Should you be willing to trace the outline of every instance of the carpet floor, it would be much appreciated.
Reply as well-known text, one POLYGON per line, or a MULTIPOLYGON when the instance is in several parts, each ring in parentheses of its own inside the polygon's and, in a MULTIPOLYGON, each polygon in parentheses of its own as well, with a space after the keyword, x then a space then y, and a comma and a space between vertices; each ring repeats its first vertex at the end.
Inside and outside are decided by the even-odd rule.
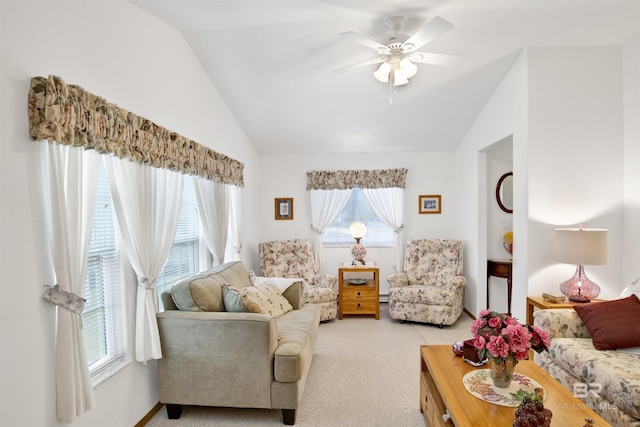
MULTIPOLYGON (((435 326, 416 323, 400 323, 389 317, 387 304, 381 304, 380 321, 371 316, 361 317, 347 316, 342 320, 333 320, 319 325, 317 346, 302 400, 296 416, 296 426, 301 427, 426 427, 425 422, 419 408, 419 379, 420 363, 419 346, 425 344, 450 344, 455 341, 462 341, 471 337, 470 328, 471 319, 464 313, 454 325, 440 329, 435 326)), ((145 426, 151 427, 250 426, 283 426, 281 410, 193 407, 185 406, 180 420, 169 420, 163 407, 145 426)))

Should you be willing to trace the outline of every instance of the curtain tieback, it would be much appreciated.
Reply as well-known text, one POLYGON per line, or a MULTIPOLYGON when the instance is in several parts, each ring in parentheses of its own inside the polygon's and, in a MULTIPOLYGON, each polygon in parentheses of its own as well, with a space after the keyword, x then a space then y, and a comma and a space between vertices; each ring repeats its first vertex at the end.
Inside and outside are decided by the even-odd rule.
POLYGON ((138 277, 138 285, 142 288, 146 289, 147 290, 155 290, 157 284, 158 278, 149 278, 141 277, 143 278, 138 277))
POLYGON ((405 225, 402 225, 396 229, 392 230, 395 231, 393 232, 397 234, 399 233, 403 230, 404 226, 405 225))
POLYGON ((242 244, 238 245, 240 246, 233 246, 233 250, 234 249, 236 254, 240 254, 241 252, 242 244))
POLYGON ((320 235, 321 235, 323 231, 316 228, 312 226, 311 225, 311 229, 315 234, 320 235))
POLYGON ((43 296, 48 302, 63 308, 76 314, 80 315, 84 307, 86 300, 82 297, 62 289, 57 284, 54 286, 45 286, 47 289, 43 296))

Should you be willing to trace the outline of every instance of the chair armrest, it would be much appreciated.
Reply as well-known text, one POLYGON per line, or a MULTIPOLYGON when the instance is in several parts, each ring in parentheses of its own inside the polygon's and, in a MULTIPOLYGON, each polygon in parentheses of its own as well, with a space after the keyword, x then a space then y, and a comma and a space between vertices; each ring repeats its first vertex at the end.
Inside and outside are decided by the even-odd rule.
POLYGON ((335 290, 336 289, 337 277, 331 275, 325 274, 317 274, 314 279, 314 284, 312 285, 324 288, 331 288, 335 290))
POLYGON ((534 317, 534 325, 539 327, 548 333, 550 339, 555 338, 590 338, 591 336, 586 327, 574 309, 544 309, 542 310, 537 310, 533 313, 534 317))
POLYGON ((285 290, 282 294, 289 302, 292 306, 294 310, 300 309, 304 305, 303 294, 303 284, 304 280, 302 279, 298 282, 294 283, 285 290))
POLYGON ((403 272, 398 272, 400 273, 392 273, 391 275, 387 276, 387 282, 389 283, 390 287, 401 287, 408 286, 408 276, 407 274, 403 272))
POLYGON ((449 287, 454 288, 458 288, 463 287, 465 286, 467 282, 466 277, 462 276, 454 276, 448 284, 449 287))
POLYGON ((276 322, 269 314, 226 312, 193 312, 170 310, 156 314, 163 356, 158 362, 158 383, 161 402, 166 403, 214 406, 234 405, 234 393, 250 395, 262 400, 261 393, 265 395, 265 407, 269 407, 270 386, 272 379, 269 374, 273 369, 273 360, 278 341, 276 322))

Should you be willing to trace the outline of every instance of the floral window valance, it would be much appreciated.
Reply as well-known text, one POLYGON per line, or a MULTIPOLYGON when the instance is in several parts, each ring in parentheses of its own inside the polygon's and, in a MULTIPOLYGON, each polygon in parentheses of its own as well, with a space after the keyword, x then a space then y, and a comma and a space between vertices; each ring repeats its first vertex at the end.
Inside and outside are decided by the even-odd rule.
POLYGON ((32 77, 28 101, 29 131, 33 140, 45 140, 110 154, 133 161, 186 174, 196 175, 211 180, 243 187, 243 163, 221 154, 106 101, 77 86, 67 84, 59 77, 32 77))
POLYGON ((326 190, 339 189, 362 188, 405 188, 406 174, 408 169, 388 169, 384 170, 350 170, 328 171, 311 171, 307 172, 307 190, 326 190))

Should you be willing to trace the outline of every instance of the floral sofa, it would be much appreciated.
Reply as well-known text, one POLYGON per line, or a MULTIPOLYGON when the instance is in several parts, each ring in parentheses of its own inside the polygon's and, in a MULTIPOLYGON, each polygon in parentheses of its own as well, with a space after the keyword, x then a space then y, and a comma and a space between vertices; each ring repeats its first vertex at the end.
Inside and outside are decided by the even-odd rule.
MULTIPOLYGON (((578 313, 573 309, 552 309, 534 311, 534 324, 548 332, 551 340, 549 351, 535 355, 535 362, 578 397, 613 426, 618 427, 640 427, 640 355, 626 352, 626 349, 610 350, 598 350, 594 345, 592 336, 578 313)), ((635 322, 640 322, 639 316, 635 322)))
POLYGON ((287 240, 263 242, 259 243, 259 260, 261 277, 274 278, 298 278, 303 279, 303 298, 305 303, 312 303, 318 305, 320 309, 320 321, 335 319, 337 315, 338 295, 336 289, 337 277, 325 274, 316 274, 316 264, 310 241, 305 239, 292 239, 287 240))
POLYGON ((389 294, 389 313, 392 318, 402 321, 411 321, 436 324, 440 326, 445 325, 451 325, 456 322, 463 310, 466 279, 462 274, 463 264, 463 242, 458 240, 442 240, 408 239, 406 245, 404 264, 403 272, 391 274, 386 279, 390 285, 389 294))

